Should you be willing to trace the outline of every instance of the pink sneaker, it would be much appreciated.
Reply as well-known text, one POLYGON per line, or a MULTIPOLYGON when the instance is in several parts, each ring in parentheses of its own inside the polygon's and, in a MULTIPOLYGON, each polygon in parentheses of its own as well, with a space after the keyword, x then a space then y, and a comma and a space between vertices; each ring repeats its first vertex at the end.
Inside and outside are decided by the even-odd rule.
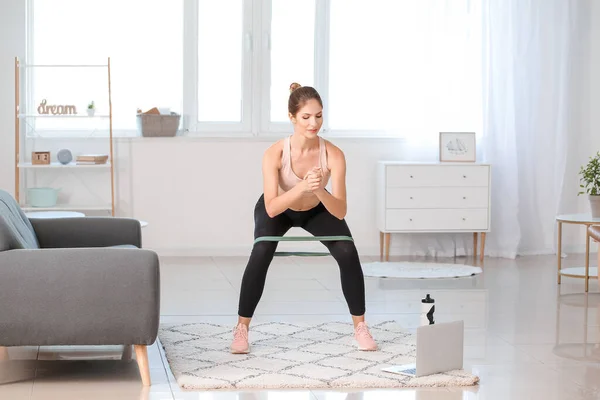
POLYGON ((231 353, 236 354, 244 354, 249 353, 248 333, 248 329, 246 325, 239 323, 234 329, 233 334, 234 332, 234 337, 233 341, 231 345, 231 353))
POLYGON ((377 349, 377 345, 369 331, 367 326, 364 322, 360 322, 355 329, 355 339, 358 343, 359 350, 368 351, 373 351, 377 349))

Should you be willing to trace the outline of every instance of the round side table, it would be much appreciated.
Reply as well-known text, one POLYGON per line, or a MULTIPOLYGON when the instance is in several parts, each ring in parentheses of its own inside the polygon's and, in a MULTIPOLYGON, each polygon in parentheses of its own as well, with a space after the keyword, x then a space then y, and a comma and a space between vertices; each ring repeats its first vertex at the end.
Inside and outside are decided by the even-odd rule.
POLYGON ((600 225, 600 218, 592 218, 590 213, 585 213, 583 214, 571 214, 557 215, 556 220, 558 225, 557 244, 557 257, 558 279, 558 284, 560 284, 562 276, 574 278, 585 279, 585 292, 588 292, 589 286, 589 279, 598 279, 598 266, 590 268, 589 263, 590 239, 588 231, 588 227, 591 225, 600 225), (574 267, 562 269, 561 267, 562 249, 562 223, 581 225, 585 226, 586 230, 586 240, 585 263, 585 267, 574 267))
POLYGON ((86 215, 80 212, 68 211, 36 211, 34 212, 28 212, 24 214, 29 218, 47 219, 50 218, 64 218, 83 217, 86 215))

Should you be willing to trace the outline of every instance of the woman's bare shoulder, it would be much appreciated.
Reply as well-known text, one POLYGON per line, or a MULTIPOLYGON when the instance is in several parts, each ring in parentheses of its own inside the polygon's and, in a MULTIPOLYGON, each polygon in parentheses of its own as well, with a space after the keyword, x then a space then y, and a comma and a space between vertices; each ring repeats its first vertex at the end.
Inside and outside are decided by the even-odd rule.
POLYGON ((337 146, 330 141, 326 139, 324 139, 326 146, 327 158, 333 162, 338 162, 344 159, 344 154, 342 150, 337 146))
POLYGON ((269 146, 265 151, 263 157, 263 161, 276 162, 279 166, 279 162, 282 156, 283 148, 283 139, 281 139, 269 146))

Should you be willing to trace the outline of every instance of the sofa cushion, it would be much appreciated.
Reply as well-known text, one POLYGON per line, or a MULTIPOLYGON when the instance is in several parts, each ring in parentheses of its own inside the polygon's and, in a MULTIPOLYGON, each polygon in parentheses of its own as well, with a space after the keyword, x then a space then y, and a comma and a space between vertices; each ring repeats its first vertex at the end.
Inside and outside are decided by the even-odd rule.
POLYGON ((29 220, 13 197, 7 192, 0 189, 0 249, 35 249, 39 248, 39 244, 33 228, 29 220))

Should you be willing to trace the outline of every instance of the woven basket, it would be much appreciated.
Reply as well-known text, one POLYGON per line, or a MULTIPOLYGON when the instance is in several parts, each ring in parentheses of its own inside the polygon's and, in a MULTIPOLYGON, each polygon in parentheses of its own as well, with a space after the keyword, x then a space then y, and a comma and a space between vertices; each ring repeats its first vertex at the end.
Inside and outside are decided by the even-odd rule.
POLYGON ((172 112, 171 115, 145 114, 137 114, 137 124, 138 132, 144 137, 171 137, 176 136, 180 121, 181 115, 172 112))

